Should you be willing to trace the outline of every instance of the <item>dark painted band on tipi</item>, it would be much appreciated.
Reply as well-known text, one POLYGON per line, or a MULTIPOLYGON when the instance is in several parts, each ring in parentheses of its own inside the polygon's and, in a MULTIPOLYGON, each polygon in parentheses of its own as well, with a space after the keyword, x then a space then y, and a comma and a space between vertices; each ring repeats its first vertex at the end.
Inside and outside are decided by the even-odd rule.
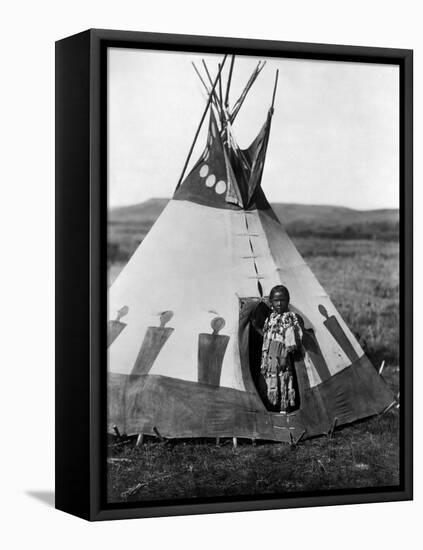
POLYGON ((394 399, 393 394, 364 355, 351 365, 317 386, 301 390, 301 409, 290 415, 272 414, 263 407, 257 407, 257 393, 214 386, 162 376, 149 375, 131 376, 111 373, 108 378, 108 426, 117 425, 120 430, 129 434, 142 433, 153 435, 155 426, 164 437, 177 438, 214 437, 239 437, 287 442, 287 430, 291 428, 294 439, 305 430, 304 438, 327 433, 331 428, 334 418, 338 418, 338 426, 382 412, 394 399))
POLYGON ((108 322, 107 331, 107 347, 111 347, 110 346, 116 339, 122 331, 127 325, 126 324, 119 321, 113 320, 112 320, 108 322))
POLYGON ((211 325, 213 332, 212 334, 204 333, 199 334, 198 343, 198 382, 215 386, 219 386, 224 356, 230 337, 226 335, 219 334, 219 331, 224 328, 225 322, 222 317, 217 317, 212 320, 211 325))
POLYGON ((350 360, 351 361, 355 361, 358 357, 357 353, 348 338, 341 326, 339 322, 334 315, 329 315, 326 309, 323 305, 319 305, 318 308, 321 314, 325 319, 323 322, 324 325, 350 360))
POLYGON ((174 330, 174 328, 164 326, 173 316, 173 311, 165 311, 160 316, 160 327, 148 327, 143 340, 132 370, 131 375, 147 374, 151 369, 160 352, 174 330))
POLYGON ((116 319, 108 321, 107 334, 107 347, 109 347, 116 339, 127 325, 126 323, 121 322, 121 318, 127 315, 129 311, 129 307, 125 305, 117 311, 116 319))
POLYGON ((314 333, 313 329, 309 328, 303 330, 303 335, 302 342, 306 352, 309 354, 310 359, 318 374, 321 380, 324 381, 329 378, 331 375, 327 364, 314 333))

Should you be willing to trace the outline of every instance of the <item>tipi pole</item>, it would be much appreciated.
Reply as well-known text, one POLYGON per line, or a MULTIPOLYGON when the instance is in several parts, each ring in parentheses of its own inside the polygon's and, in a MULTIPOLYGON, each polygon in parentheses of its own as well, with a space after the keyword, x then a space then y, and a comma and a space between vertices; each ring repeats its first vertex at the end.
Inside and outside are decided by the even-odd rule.
MULTIPOLYGON (((205 71, 210 83, 210 85, 213 85, 213 80, 212 82, 211 76, 205 61, 206 60, 202 59, 202 63, 204 67, 205 71)), ((219 70, 218 73, 219 74, 220 74, 219 70)))
MULTIPOLYGON (((220 100, 216 89, 214 92, 215 103, 216 101, 216 107, 218 108, 219 114, 220 119, 222 120, 223 115, 222 114, 223 109, 222 106, 221 97, 220 100)), ((205 61, 202 58, 202 62, 209 81, 211 86, 213 86, 213 82, 209 71, 205 61)), ((222 67, 219 65, 218 75, 217 79, 220 85, 220 79, 222 67)))
POLYGON ((241 95, 235 104, 231 113, 230 118, 231 124, 234 121, 250 89, 263 68, 267 62, 265 60, 262 65, 260 61, 252 74, 243 91, 241 95))
MULTIPOLYGON (((219 80, 219 94, 218 98, 219 98, 220 109, 220 113, 221 129, 223 129, 224 125, 224 121, 225 119, 223 109, 223 101, 222 82, 221 73, 220 72, 219 80)), ((221 65, 219 62, 218 66, 219 72, 221 71, 221 65)))
POLYGON ((192 153, 197 139, 203 123, 210 105, 215 88, 222 69, 226 61, 227 55, 225 55, 222 62, 221 68, 216 78, 211 91, 204 111, 200 121, 199 125, 195 134, 193 142, 190 149, 177 185, 176 190, 180 186, 187 167, 192 153))
POLYGON ((276 92, 277 88, 279 72, 279 69, 277 69, 276 72, 275 82, 274 87, 272 99, 271 108, 273 111, 274 105, 276 92))
MULTIPOLYGON (((219 78, 219 94, 220 104, 222 104, 223 100, 222 84, 221 75, 219 78)), ((221 65, 220 63, 218 65, 219 71, 219 73, 221 69, 221 65)))
MULTIPOLYGON (((196 66, 194 62, 192 62, 192 65, 196 73, 204 87, 207 93, 207 95, 210 95, 210 91, 208 87, 196 66)), ((218 107, 218 106, 216 102, 216 98, 214 93, 212 99, 212 101, 216 106, 217 109, 218 107)))
POLYGON ((229 103, 229 93, 231 82, 233 70, 234 65, 235 55, 232 55, 227 84, 225 96, 225 100, 224 102, 226 109, 228 109, 229 103))
POLYGON ((192 62, 192 65, 196 73, 203 85, 206 90, 208 95, 210 94, 210 90, 208 88, 201 75, 194 62, 192 62))
POLYGON ((260 66, 260 61, 259 61, 257 66, 254 71, 251 75, 240 96, 234 105, 232 111, 230 115, 231 123, 234 120, 238 112, 241 107, 244 100, 251 86, 254 81, 255 76, 260 66))

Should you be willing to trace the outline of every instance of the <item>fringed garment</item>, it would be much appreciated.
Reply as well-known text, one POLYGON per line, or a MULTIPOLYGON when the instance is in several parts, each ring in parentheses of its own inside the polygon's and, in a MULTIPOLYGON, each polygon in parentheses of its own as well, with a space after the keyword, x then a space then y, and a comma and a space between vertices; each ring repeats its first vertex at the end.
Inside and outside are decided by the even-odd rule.
POLYGON ((260 370, 265 379, 267 388, 267 397, 271 405, 278 408, 282 413, 286 413, 296 408, 298 399, 296 395, 294 380, 295 373, 294 368, 293 353, 301 348, 302 331, 297 315, 292 312, 286 312, 282 314, 272 312, 265 322, 263 329, 263 338, 262 357, 260 370))

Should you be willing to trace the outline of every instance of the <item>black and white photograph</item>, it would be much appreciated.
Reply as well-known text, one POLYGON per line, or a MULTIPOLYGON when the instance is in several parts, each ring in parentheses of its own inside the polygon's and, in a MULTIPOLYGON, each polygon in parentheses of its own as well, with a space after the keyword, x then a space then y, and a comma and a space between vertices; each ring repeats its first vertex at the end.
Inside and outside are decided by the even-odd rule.
POLYGON ((354 550, 416 548, 422 515, 423 407, 419 407, 422 280, 423 191, 421 166, 423 77, 421 17, 417 2, 260 1, 200 3, 196 0, 32 2, 26 0, 2 5, 2 84, 0 91, 2 150, 2 371, 2 548, 119 550, 139 546, 173 550, 272 549, 354 550))
POLYGON ((401 397, 400 370, 400 69, 396 64, 324 60, 111 47, 107 49, 107 321, 107 479, 107 504, 144 504, 212 501, 392 490, 400 486, 401 397))

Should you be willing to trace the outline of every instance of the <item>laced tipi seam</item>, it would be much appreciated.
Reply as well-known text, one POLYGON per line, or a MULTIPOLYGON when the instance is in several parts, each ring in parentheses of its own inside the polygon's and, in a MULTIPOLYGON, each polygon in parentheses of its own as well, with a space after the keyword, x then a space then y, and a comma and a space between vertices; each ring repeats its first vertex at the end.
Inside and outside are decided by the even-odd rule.
POLYGON ((261 293, 260 291, 259 280, 264 278, 260 276, 258 268, 256 261, 257 256, 250 236, 249 229, 248 219, 246 214, 244 211, 244 217, 246 228, 246 236, 248 236, 248 238, 250 249, 252 254, 251 258, 253 262, 253 266, 256 274, 254 277, 250 277, 248 278, 253 278, 257 280, 258 285, 259 293, 261 293))

